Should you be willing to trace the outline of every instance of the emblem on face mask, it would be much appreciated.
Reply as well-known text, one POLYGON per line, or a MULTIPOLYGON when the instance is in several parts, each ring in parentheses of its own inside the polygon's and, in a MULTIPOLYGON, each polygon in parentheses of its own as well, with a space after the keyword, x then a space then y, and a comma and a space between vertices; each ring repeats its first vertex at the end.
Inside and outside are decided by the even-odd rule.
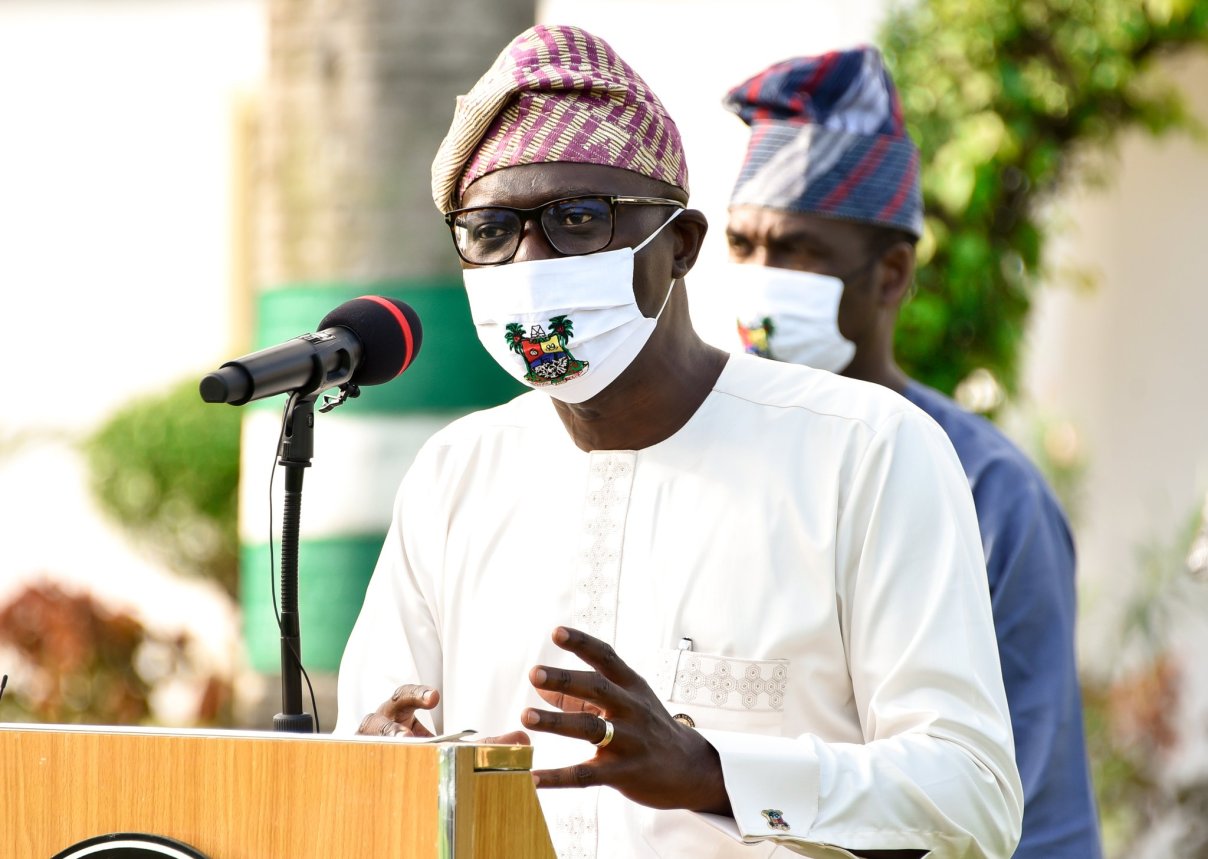
POLYGON ((784 820, 782 811, 777 809, 766 809, 761 812, 767 821, 769 827, 773 829, 784 831, 790 831, 790 824, 784 820))
POLYGON ((746 353, 765 358, 770 358, 769 341, 774 329, 770 318, 765 317, 758 326, 748 327, 741 322, 736 323, 740 338, 746 353))
POLYGON ((589 363, 576 359, 566 346, 573 335, 573 322, 566 315, 559 315, 549 319, 549 333, 539 324, 532 325, 530 331, 526 334, 522 325, 514 322, 506 326, 505 337, 512 351, 521 356, 526 365, 525 379, 535 386, 546 386, 559 384, 581 376, 589 368, 589 363))

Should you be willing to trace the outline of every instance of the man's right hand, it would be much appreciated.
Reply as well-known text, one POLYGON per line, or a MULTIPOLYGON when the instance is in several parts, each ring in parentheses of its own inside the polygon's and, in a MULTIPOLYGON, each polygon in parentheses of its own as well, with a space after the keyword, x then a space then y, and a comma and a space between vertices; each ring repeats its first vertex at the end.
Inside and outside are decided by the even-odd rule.
POLYGON ((415 717, 416 710, 432 710, 440 701, 440 692, 433 688, 416 684, 406 684, 397 688, 389 699, 362 720, 356 733, 360 735, 389 736, 409 736, 430 737, 434 735, 415 717))
MULTIPOLYGON (((364 717, 357 730, 357 735, 386 736, 406 736, 433 737, 432 732, 415 717, 416 710, 432 710, 440 701, 440 692, 433 688, 417 684, 406 684, 396 689, 390 699, 377 708, 375 712, 364 717)), ((479 744, 530 745, 530 739, 524 731, 517 730, 493 737, 474 737, 469 741, 479 744)))

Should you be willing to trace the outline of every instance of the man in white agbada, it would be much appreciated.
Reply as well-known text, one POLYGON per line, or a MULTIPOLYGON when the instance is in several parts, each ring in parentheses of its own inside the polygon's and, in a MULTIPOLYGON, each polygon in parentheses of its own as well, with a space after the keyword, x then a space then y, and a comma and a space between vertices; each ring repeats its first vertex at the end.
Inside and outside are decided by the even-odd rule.
POLYGON ((556 849, 562 857, 754 857, 794 853, 814 857, 1010 857, 1018 838, 1022 801, 992 624, 981 548, 970 490, 946 436, 929 418, 891 391, 805 368, 728 355, 701 342, 690 325, 683 278, 695 262, 707 223, 687 207, 687 180, 679 134, 659 101, 603 41, 572 27, 537 27, 520 35, 462 101, 433 167, 433 195, 452 229, 480 339, 506 370, 538 390, 458 421, 428 441, 402 484, 389 534, 341 666, 338 732, 429 734, 468 728, 513 741, 532 735, 539 794, 556 849))

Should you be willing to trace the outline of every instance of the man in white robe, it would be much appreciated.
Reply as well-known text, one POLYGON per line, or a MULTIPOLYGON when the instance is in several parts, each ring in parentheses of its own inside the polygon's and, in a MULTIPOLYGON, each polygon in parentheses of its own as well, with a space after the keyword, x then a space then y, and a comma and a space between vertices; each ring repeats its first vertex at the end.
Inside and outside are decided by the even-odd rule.
POLYGON ((683 278, 694 263, 707 226, 701 213, 686 208, 687 180, 678 131, 639 77, 602 41, 573 27, 538 27, 518 36, 459 107, 433 169, 433 190, 463 260, 472 313, 484 344, 509 372, 539 390, 453 423, 423 447, 400 490, 390 531, 341 667, 339 732, 428 734, 469 728, 510 739, 532 736, 542 806, 560 856, 643 857, 866 856, 1009 857, 1018 837, 1022 804, 972 499, 949 441, 928 417, 891 391, 812 370, 726 354, 701 342, 690 325, 683 278))

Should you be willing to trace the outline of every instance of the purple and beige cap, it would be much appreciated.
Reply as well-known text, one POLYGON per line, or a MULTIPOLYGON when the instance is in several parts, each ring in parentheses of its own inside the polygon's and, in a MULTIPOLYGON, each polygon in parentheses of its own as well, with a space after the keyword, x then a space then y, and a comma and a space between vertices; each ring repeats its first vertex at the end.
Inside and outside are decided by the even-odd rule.
POLYGON ((753 205, 898 228, 921 238, 923 227, 923 207, 919 179, 919 154, 905 129, 899 97, 878 51, 870 46, 856 49, 790 59, 772 66, 731 90, 723 104, 751 126, 751 136, 743 165, 731 198, 731 205, 753 205))
POLYGON ((451 128, 439 148, 432 166, 432 192, 435 205, 444 213, 456 208, 465 189, 476 179, 503 168, 534 163, 569 162, 610 166, 628 170, 687 190, 687 168, 679 131, 663 106, 639 75, 602 39, 571 26, 536 26, 515 37, 468 94, 458 98, 451 128))

